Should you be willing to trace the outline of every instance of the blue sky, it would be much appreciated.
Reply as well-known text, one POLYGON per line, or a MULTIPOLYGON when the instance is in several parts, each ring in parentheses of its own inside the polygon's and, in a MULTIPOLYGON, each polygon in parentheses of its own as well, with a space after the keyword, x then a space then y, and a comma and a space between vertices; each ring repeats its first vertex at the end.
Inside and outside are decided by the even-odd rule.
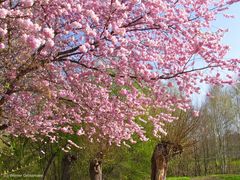
POLYGON ((221 15, 218 16, 217 20, 213 23, 213 27, 220 28, 228 28, 229 30, 229 32, 227 32, 223 40, 224 45, 225 44, 229 44, 231 47, 231 49, 228 55, 228 57, 232 57, 231 58, 238 56, 236 57, 240 57, 240 3, 239 3, 232 5, 232 6, 227 12, 227 14, 233 15, 236 17, 233 19, 229 19, 225 18, 221 15))
MULTIPOLYGON (((236 58, 236 57, 240 58, 240 3, 237 3, 231 6, 231 7, 226 13, 230 15, 234 15, 235 17, 234 19, 230 18, 231 19, 223 17, 223 15, 219 15, 216 20, 216 21, 212 23, 212 27, 217 29, 220 28, 228 29, 229 30, 225 35, 223 41, 223 43, 229 45, 231 49, 230 50, 226 57, 227 58, 236 58)), ((205 98, 205 96, 208 90, 208 86, 204 85, 202 85, 201 88, 201 94, 199 95, 194 94, 192 97, 193 101, 193 104, 198 107, 199 107, 204 100, 205 98)))

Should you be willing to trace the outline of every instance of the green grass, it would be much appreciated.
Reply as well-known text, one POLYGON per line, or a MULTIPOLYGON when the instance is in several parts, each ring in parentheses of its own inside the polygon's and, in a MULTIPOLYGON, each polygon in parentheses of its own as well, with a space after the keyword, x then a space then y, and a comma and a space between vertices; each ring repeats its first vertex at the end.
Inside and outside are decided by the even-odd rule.
POLYGON ((187 177, 168 177, 167 180, 240 180, 240 175, 208 175, 210 176, 194 177, 193 178, 187 177))
POLYGON ((168 177, 167 180, 190 180, 190 178, 188 177, 168 177))

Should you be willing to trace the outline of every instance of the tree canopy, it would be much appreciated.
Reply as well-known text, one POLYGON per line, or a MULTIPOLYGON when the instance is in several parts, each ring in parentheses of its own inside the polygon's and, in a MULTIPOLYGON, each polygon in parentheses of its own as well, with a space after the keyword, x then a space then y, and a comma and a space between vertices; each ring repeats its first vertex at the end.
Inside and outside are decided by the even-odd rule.
POLYGON ((235 71, 239 70, 239 59, 227 59, 223 58, 230 48, 220 42, 226 30, 220 29, 213 31, 210 24, 215 18, 217 14, 221 13, 238 0, 223 0, 219 1, 209 0, 152 0, 146 1, 130 0, 87 0, 68 0, 64 1, 54 0, 0 0, 0 111, 2 128, 9 134, 17 136, 22 135, 36 139, 44 137, 48 137, 54 142, 58 141, 59 134, 75 134, 79 136, 88 136, 90 141, 98 141, 106 138, 110 144, 115 143, 119 145, 125 141, 135 142, 133 136, 137 135, 142 140, 147 140, 144 128, 135 120, 139 115, 148 114, 148 119, 154 126, 153 134, 157 136, 164 132, 162 128, 164 123, 174 120, 170 113, 176 108, 185 110, 189 108, 190 95, 199 92, 201 83, 216 84, 232 83, 232 78, 229 74, 224 77, 217 70, 235 71), (151 115, 149 106, 165 110, 158 114, 151 115), (175 87, 181 94, 175 97, 170 91, 175 87))

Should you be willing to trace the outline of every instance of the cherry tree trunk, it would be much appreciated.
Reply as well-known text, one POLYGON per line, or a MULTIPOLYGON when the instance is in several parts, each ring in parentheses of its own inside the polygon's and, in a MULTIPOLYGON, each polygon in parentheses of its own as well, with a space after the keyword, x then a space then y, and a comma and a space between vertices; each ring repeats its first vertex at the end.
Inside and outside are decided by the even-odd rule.
POLYGON ((96 158, 92 160, 91 159, 89 168, 90 178, 92 180, 100 180, 104 179, 102 177, 102 162, 96 158))
POLYGON ((61 180, 70 180, 71 174, 70 170, 71 170, 72 163, 75 159, 76 161, 76 157, 68 153, 67 153, 65 154, 64 155, 62 161, 62 165, 61 176, 61 180))
POLYGON ((156 146, 152 156, 151 163, 151 170, 152 168, 151 176, 151 180, 166 180, 167 173, 168 159, 168 148, 166 143, 165 142, 161 142, 163 143, 160 143, 156 146))
POLYGON ((93 180, 101 180, 103 179, 102 174, 102 165, 103 157, 103 153, 104 152, 100 151, 95 155, 95 158, 90 161, 89 171, 90 175, 90 179, 93 180))

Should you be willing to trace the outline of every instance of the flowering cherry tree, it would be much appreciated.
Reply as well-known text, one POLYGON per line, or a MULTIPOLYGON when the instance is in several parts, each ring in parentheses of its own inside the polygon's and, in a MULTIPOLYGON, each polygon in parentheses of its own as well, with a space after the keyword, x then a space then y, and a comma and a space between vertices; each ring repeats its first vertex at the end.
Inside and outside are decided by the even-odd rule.
POLYGON ((223 77, 216 71, 221 70, 233 71, 239 69, 239 59, 223 59, 229 47, 220 43, 225 31, 221 29, 213 31, 210 26, 217 14, 225 10, 237 0, 147 0, 87 0, 68 0, 64 1, 54 0, 0 0, 0 97, 1 129, 16 136, 23 135, 34 139, 48 136, 54 142, 59 139, 54 135, 58 132, 88 136, 92 140, 106 139, 111 143, 121 144, 126 141, 134 142, 132 135, 137 134, 141 140, 147 140, 144 128, 138 123, 141 119, 140 115, 145 114, 149 115, 148 121, 152 123, 154 128, 153 134, 157 136, 164 132, 163 128, 164 122, 169 122, 175 119, 170 114, 175 108, 188 109, 191 94, 200 92, 200 83, 215 84, 232 83, 232 76, 223 77), (150 108, 165 109, 159 114, 151 116, 150 108), (179 90, 180 95, 176 96, 171 93, 172 88, 179 90))

